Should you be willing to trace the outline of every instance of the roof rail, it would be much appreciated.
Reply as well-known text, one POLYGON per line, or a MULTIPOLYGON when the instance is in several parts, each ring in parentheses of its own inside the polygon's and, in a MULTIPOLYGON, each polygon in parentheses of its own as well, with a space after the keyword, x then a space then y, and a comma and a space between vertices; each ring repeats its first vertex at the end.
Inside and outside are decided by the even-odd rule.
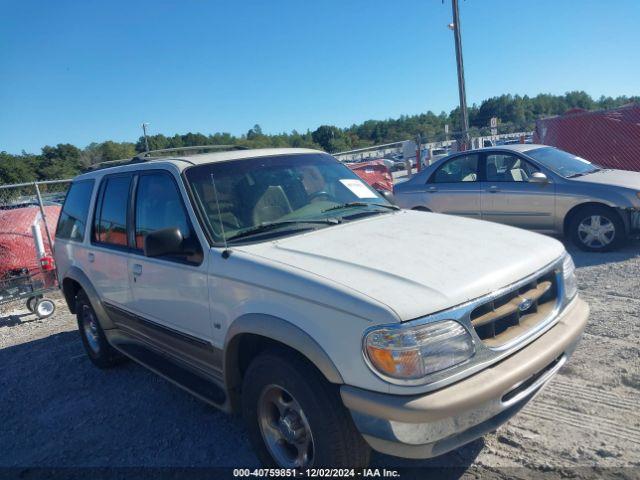
POLYGON ((140 163, 146 161, 135 157, 131 158, 121 159, 100 162, 93 164, 87 167, 86 171, 93 171, 118 166, 122 166, 131 164, 140 163))
POLYGON ((159 156, 156 154, 189 151, 216 150, 228 151, 233 150, 242 150, 249 149, 249 147, 238 145, 204 145, 202 146, 191 146, 153 150, 145 152, 142 152, 131 158, 99 162, 88 167, 87 171, 92 171, 110 167, 127 165, 152 161, 167 157, 165 156, 159 156))
POLYGON ((141 160, 147 160, 151 159, 159 154, 196 151, 209 150, 220 150, 224 151, 237 150, 244 150, 249 149, 249 147, 238 145, 203 145, 201 146, 192 146, 163 149, 153 150, 140 153, 134 157, 141 160))

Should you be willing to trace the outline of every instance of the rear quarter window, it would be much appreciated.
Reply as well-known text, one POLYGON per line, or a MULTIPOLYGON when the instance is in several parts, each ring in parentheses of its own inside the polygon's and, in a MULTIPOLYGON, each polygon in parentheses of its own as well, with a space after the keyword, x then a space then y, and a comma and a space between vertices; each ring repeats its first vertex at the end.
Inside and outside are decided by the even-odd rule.
POLYGON ((94 185, 94 180, 85 180, 72 183, 66 196, 59 219, 56 231, 56 238, 72 240, 80 242, 84 241, 84 235, 86 228, 89 207, 94 185))

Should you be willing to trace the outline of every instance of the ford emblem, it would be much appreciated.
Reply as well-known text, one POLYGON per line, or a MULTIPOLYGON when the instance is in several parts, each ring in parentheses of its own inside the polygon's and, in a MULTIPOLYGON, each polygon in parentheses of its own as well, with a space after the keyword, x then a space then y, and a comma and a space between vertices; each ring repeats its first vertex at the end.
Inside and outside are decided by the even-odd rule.
POLYGON ((533 300, 529 299, 524 299, 523 301, 519 303, 518 308, 521 312, 523 312, 527 310, 532 306, 533 302, 533 300))

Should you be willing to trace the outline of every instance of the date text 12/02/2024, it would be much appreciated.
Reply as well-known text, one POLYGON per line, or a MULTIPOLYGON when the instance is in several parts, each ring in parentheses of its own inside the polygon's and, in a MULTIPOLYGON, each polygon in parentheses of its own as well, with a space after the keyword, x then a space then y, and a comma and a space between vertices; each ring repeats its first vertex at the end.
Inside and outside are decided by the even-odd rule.
POLYGON ((384 468, 343 469, 329 468, 312 468, 296 470, 294 469, 234 469, 233 474, 234 477, 249 477, 272 478, 282 477, 331 478, 393 478, 401 476, 398 471, 384 468))

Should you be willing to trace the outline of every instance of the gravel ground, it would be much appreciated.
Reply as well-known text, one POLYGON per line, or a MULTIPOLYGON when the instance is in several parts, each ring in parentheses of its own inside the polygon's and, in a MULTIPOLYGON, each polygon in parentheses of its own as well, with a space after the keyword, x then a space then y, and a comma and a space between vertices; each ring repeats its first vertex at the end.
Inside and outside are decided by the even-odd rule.
MULTIPOLYGON (((84 353, 76 329, 75 319, 57 296, 58 310, 54 316, 41 322, 25 310, 0 312, 0 467, 169 467, 258 466, 250 447, 241 420, 221 413, 132 362, 104 372, 93 367, 84 353)), ((588 254, 571 250, 577 265, 581 296, 591 305, 591 316, 584 338, 567 366, 535 400, 498 431, 444 456, 427 461, 410 461, 374 454, 373 466, 406 467, 406 475, 420 477, 420 466, 439 467, 448 477, 551 478, 573 478, 592 477, 640 478, 640 243, 635 242, 618 253, 588 254)))

